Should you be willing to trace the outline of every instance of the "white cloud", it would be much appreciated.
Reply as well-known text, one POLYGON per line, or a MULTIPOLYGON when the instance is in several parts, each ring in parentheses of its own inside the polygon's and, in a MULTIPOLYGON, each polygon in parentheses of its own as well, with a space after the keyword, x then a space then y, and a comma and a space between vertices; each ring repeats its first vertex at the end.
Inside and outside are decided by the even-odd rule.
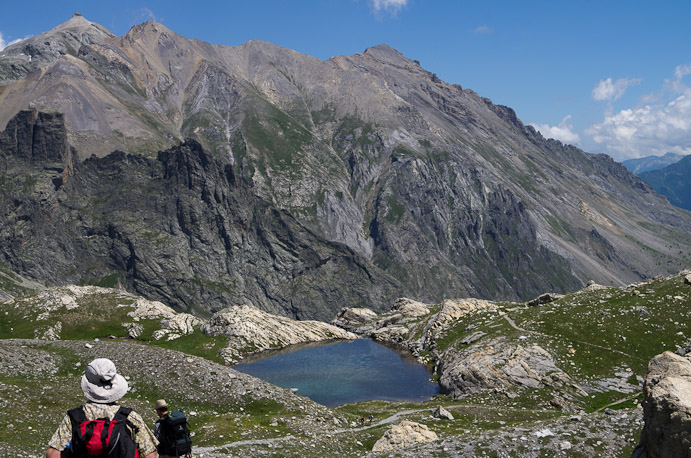
POLYGON ((660 155, 670 152, 681 154, 691 154, 691 88, 687 90, 670 101, 646 105, 636 108, 622 110, 617 113, 606 116, 602 122, 593 125, 586 129, 585 134, 591 137, 595 143, 601 145, 612 155, 626 159, 651 155, 660 155))
POLYGON ((4 38, 4 37, 1 31, 0 34, 0 51, 1 51, 8 46, 9 46, 22 40, 23 39, 17 39, 7 42, 4 38))
POLYGON ((613 82, 611 77, 605 80, 601 80, 592 91, 592 98, 598 101, 615 101, 622 97, 629 87, 635 85, 640 84, 642 80, 640 79, 620 78, 613 82))
POLYGON ((573 125, 568 123, 572 115, 566 115, 557 126, 550 126, 547 124, 538 125, 533 123, 529 124, 540 132, 544 137, 556 139, 569 144, 576 144, 580 142, 580 137, 577 133, 573 131, 573 125))
POLYGON ((691 74, 691 64, 688 64, 684 65, 680 65, 676 67, 675 72, 675 77, 679 80, 683 79, 685 76, 691 74))
POLYGON ((673 78, 665 80, 661 92, 643 96, 639 106, 622 110, 616 113, 608 111, 602 122, 596 123, 587 128, 584 133, 607 152, 619 159, 637 158, 652 155, 662 155, 668 152, 683 154, 691 154, 691 88, 683 82, 683 78, 691 74, 691 64, 677 66, 673 78))
POLYGON ((674 73, 675 77, 674 79, 666 79, 663 89, 670 91, 674 93, 683 93, 689 87, 683 82, 683 78, 691 73, 691 64, 677 66, 674 73))
POLYGON ((397 14, 400 10, 406 6, 409 0, 368 0, 374 12, 377 13, 384 11, 388 12, 393 15, 397 14))

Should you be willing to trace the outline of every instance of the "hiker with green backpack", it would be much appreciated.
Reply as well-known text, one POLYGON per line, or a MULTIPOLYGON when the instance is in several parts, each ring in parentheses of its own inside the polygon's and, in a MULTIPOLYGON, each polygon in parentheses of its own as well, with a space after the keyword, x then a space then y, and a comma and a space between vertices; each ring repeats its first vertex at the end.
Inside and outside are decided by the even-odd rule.
POLYGON ((181 410, 176 410, 169 414, 167 402, 162 399, 156 400, 155 410, 159 417, 155 424, 154 433, 155 437, 159 440, 158 453, 159 451, 159 458, 190 458, 191 454, 191 442, 190 435, 186 418, 184 414, 181 410))

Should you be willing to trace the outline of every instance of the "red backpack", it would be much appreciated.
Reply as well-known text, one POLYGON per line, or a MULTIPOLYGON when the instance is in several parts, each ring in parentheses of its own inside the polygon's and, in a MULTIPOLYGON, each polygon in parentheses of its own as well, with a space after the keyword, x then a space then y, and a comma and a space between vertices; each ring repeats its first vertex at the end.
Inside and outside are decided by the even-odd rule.
POLYGON ((94 420, 87 420, 83 408, 79 407, 68 411, 72 426, 72 438, 70 450, 62 456, 73 458, 95 457, 104 458, 139 458, 138 448, 131 435, 128 427, 136 429, 126 418, 132 410, 121 406, 112 420, 108 418, 101 418, 94 420))

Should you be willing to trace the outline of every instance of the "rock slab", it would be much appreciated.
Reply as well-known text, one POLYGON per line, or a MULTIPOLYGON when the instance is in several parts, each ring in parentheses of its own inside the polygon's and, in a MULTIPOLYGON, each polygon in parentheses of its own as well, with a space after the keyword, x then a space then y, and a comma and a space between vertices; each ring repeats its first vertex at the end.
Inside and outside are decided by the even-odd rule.
POLYGON ((661 458, 668 457, 691 458, 691 360, 670 352, 665 352, 651 359, 643 388, 644 398, 642 403, 645 423, 639 445, 632 457, 641 458, 661 458))
POLYGON ((437 440, 438 436, 425 425, 409 421, 402 421, 400 424, 392 426, 374 445, 372 450, 374 453, 391 451, 396 449, 410 446, 414 444, 432 442, 437 440))

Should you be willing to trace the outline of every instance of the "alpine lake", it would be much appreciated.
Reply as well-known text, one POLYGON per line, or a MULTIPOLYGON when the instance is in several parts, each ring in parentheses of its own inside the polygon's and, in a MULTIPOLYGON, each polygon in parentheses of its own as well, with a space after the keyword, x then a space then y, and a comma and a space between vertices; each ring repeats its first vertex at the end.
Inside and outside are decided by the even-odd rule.
POLYGON ((408 401, 425 401, 439 392, 439 386, 430 380, 432 374, 425 366, 417 362, 412 356, 400 353, 368 339, 361 339, 353 341, 340 341, 335 343, 299 345, 246 358, 243 363, 237 365, 233 368, 279 386, 296 390, 297 394, 308 397, 316 402, 329 407, 369 400, 408 401))

